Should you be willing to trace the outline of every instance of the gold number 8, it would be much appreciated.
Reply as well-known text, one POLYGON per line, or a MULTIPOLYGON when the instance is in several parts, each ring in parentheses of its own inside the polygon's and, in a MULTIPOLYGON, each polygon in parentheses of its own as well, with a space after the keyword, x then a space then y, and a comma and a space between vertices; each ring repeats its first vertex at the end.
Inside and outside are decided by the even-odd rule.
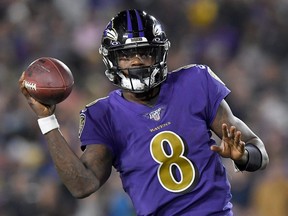
POLYGON ((163 131, 154 136, 150 144, 150 152, 153 158, 156 162, 160 164, 158 168, 158 178, 161 185, 168 191, 176 193, 183 192, 191 187, 194 181, 195 177, 195 169, 193 164, 188 158, 184 156, 185 146, 182 140, 178 135, 173 132, 169 131, 163 131), (177 168, 181 177, 177 180, 173 172, 174 169, 177 168), (168 144, 170 147, 170 152, 169 155, 165 149, 165 144, 168 144))

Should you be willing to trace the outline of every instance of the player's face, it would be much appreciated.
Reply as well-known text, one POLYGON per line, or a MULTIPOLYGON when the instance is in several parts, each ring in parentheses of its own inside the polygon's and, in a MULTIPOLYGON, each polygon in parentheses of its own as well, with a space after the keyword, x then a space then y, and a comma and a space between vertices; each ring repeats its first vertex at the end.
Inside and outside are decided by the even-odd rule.
POLYGON ((143 46, 143 48, 120 50, 117 52, 118 66, 123 69, 124 73, 126 68, 141 67, 146 66, 150 66, 154 64, 155 64, 155 52, 153 48, 144 48, 143 46))

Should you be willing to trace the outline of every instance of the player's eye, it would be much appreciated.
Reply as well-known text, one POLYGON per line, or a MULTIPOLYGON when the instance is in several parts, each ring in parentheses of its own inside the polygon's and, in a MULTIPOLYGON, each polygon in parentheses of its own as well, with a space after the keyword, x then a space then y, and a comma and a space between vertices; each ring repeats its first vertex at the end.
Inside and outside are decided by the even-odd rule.
POLYGON ((132 57, 132 53, 131 53, 126 50, 120 50, 117 52, 117 56, 119 60, 127 60, 132 57))
POLYGON ((144 49, 140 49, 138 52, 138 53, 141 57, 150 58, 148 57, 153 57, 154 49, 152 48, 142 48, 144 49))
POLYGON ((143 59, 148 59, 153 57, 154 55, 154 48, 150 48, 151 47, 147 48, 136 48, 130 49, 118 50, 117 53, 117 58, 120 60, 129 60, 136 56, 141 57, 143 59))

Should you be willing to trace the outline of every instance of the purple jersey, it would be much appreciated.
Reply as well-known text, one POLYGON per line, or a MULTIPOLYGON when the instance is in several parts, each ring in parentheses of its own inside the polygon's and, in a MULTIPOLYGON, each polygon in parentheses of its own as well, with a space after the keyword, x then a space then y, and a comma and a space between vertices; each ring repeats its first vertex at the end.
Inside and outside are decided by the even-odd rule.
POLYGON ((182 215, 232 215, 230 199, 231 199, 230 186, 227 178, 225 169, 218 154, 210 150, 210 146, 216 143, 211 137, 210 126, 214 119, 220 102, 229 94, 229 90, 206 65, 189 65, 169 74, 167 79, 162 85, 159 97, 155 106, 150 107, 127 101, 121 95, 121 90, 112 91, 108 97, 100 99, 89 105, 80 114, 82 120, 80 136, 83 147, 90 144, 105 144, 110 148, 114 155, 113 165, 120 174, 124 190, 129 194, 138 215, 159 215, 163 216, 182 215))

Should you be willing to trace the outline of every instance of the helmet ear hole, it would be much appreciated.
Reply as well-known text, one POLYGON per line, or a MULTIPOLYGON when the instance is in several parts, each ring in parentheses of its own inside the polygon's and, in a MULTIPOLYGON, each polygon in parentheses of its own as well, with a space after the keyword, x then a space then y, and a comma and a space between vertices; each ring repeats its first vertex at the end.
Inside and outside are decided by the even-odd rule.
POLYGON ((170 43, 159 21, 152 16, 143 11, 137 10, 126 10, 118 13, 108 24, 103 32, 101 45, 98 52, 103 56, 103 61, 107 69, 105 73, 108 78, 111 82, 119 87, 135 92, 143 92, 147 91, 151 88, 153 88, 161 83, 166 79, 167 71, 167 67, 166 60, 169 48, 170 48, 170 43), (140 49, 142 53, 145 48, 150 49, 151 54, 155 59, 155 64, 148 67, 142 67, 136 68, 138 74, 132 78, 119 75, 122 74, 121 68, 118 67, 119 52, 135 49, 137 53, 140 49), (143 81, 148 73, 150 73, 149 82, 147 85, 147 80, 143 81), (124 86, 123 84, 123 78, 127 78, 130 80, 126 81, 124 86), (137 85, 137 87, 133 86, 133 83, 137 85))

